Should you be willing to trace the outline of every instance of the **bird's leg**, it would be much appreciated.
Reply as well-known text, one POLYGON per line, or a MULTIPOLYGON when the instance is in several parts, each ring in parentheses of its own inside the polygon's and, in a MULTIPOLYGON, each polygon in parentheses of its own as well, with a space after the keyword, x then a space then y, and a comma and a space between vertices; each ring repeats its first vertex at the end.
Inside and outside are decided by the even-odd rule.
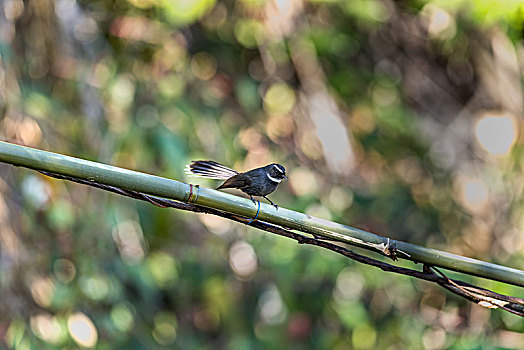
POLYGON ((276 209, 277 211, 279 207, 278 205, 277 205, 268 198, 269 197, 264 196, 263 197, 271 203, 276 209))
POLYGON ((251 199, 256 206, 257 202, 253 197, 252 195, 249 195, 251 199))

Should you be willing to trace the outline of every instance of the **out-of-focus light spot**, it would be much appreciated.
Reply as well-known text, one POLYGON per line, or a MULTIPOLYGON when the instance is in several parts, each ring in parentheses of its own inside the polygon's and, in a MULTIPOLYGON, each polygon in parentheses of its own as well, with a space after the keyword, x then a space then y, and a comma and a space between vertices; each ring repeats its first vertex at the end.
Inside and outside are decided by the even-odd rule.
POLYGON ((19 17, 23 12, 24 10, 24 4, 22 0, 8 0, 4 2, 4 6, 3 11, 6 18, 6 20, 12 21, 19 17))
POLYGON ((209 30, 217 31, 219 28, 226 23, 228 12, 227 8, 224 3, 219 2, 207 16, 202 20, 202 24, 209 30))
POLYGON ((244 6, 248 6, 252 8, 253 9, 259 9, 262 4, 267 3, 267 0, 240 0, 241 4, 242 2, 244 6))
POLYGON ((57 345, 62 342, 65 338, 66 332, 57 318, 47 314, 39 314, 31 317, 30 322, 32 332, 37 336, 42 339, 46 342, 52 344, 57 345))
MULTIPOLYGON (((500 238, 500 243, 501 247, 503 247, 506 252, 510 254, 522 254, 524 251, 524 237, 520 234, 522 231, 522 225, 518 222, 516 226, 515 224, 512 228, 508 230, 507 234, 500 238)), ((519 215, 522 221, 522 214, 515 214, 515 216, 519 215)), ((490 236, 491 240, 492 238, 491 234, 490 236)), ((481 251, 480 249, 476 251, 481 251)))
MULTIPOLYGON (((56 76, 66 80, 74 80, 78 79, 78 75, 84 73, 80 73, 81 69, 79 67, 80 61, 76 58, 71 56, 61 55, 56 56, 56 62, 53 68, 53 72, 56 76)), ((87 83, 91 85, 91 80, 89 76, 87 76, 87 83)), ((68 101, 71 101, 72 96, 68 95, 68 101)))
POLYGON ((191 59, 191 70, 196 77, 202 80, 210 80, 216 74, 217 70, 217 62, 215 58, 210 54, 206 52, 199 52, 194 55, 191 59))
POLYGON ((158 110, 153 105, 147 104, 143 104, 145 105, 140 106, 136 113, 136 118, 138 125, 144 128, 148 128, 156 126, 158 123, 160 118, 158 110))
POLYGON ((427 24, 427 29, 430 36, 442 39, 449 39, 453 37, 456 33, 456 23, 454 19, 448 12, 434 4, 428 4, 422 9, 421 14, 427 24))
POLYGON ((362 292, 364 284, 364 280, 361 274, 354 272, 351 268, 346 268, 340 272, 337 278, 335 287, 333 293, 334 300, 337 304, 350 303, 358 299, 362 292))
POLYGON ((135 88, 134 83, 131 77, 127 75, 120 75, 114 82, 111 88, 110 96, 115 104, 119 107, 124 108, 130 105, 133 101, 135 92, 135 88))
POLYGON ((97 274, 82 278, 80 282, 83 291, 86 296, 93 300, 101 300, 107 297, 110 290, 110 282, 107 277, 97 274))
POLYGON ((107 59, 103 59, 93 67, 92 75, 87 79, 88 83, 94 87, 99 88, 105 87, 105 86, 113 73, 110 67, 110 63, 107 59))
POLYGON ((266 128, 268 137, 275 141, 279 139, 290 135, 294 132, 295 126, 293 119, 289 114, 284 115, 271 115, 266 124, 266 128))
POLYGON ((462 176, 458 178, 459 196, 459 202, 468 210, 473 213, 481 212, 486 206, 488 202, 489 198, 489 192, 487 187, 485 183, 479 179, 462 176))
POLYGON ((238 133, 238 139, 242 147, 250 152, 259 153, 266 147, 263 142, 263 138, 259 131, 254 128, 250 128, 242 130, 238 133))
POLYGON ((517 127, 515 119, 509 115, 484 115, 477 123, 475 129, 475 135, 478 142, 482 148, 492 155, 499 156, 505 155, 509 152, 516 141, 517 137, 517 127))
POLYGON ((298 196, 313 195, 317 193, 319 184, 314 174, 310 171, 304 168, 295 168, 290 172, 289 179, 292 191, 298 196))
POLYGON ((14 320, 12 320, 9 325, 4 338, 8 348, 13 349, 30 349, 30 346, 23 347, 22 344, 24 337, 26 325, 22 322, 14 320))
POLYGON ((220 133, 216 120, 209 118, 201 118, 193 123, 195 123, 196 134, 204 149, 211 150, 220 147, 217 138, 220 133))
POLYGON ((253 48, 258 46, 258 44, 263 42, 264 36, 264 26, 256 20, 238 20, 235 25, 234 29, 234 33, 236 38, 239 43, 245 47, 249 48, 253 48))
POLYGON ((348 208, 352 205, 353 201, 353 194, 350 190, 339 187, 333 187, 330 191, 327 197, 327 201, 330 208, 337 212, 341 212, 348 208))
POLYGON ((312 204, 306 208, 306 214, 311 216, 318 217, 323 219, 330 220, 332 219, 332 215, 328 208, 322 205, 318 204, 312 204))
POLYGON ((115 18, 111 24, 109 31, 111 35, 129 40, 142 41, 149 43, 156 44, 164 43, 162 40, 166 31, 164 25, 158 22, 145 17, 137 16, 131 17, 125 16, 115 18))
POLYGON ((142 246, 143 240, 143 234, 138 224, 130 221, 125 221, 118 224, 118 226, 113 229, 112 235, 114 240, 117 245, 120 254, 123 260, 128 264, 132 265, 140 263, 143 260, 145 252, 142 246))
POLYGON ((304 312, 294 312, 289 318, 287 326, 287 333, 290 338, 296 340, 302 340, 306 339, 311 335, 312 327, 312 317, 304 312))
POLYGON ((48 202, 49 198, 49 190, 47 185, 42 181, 40 177, 30 175, 23 179, 22 185, 22 192, 25 198, 36 208, 42 208, 48 202))
POLYGON ((138 8, 142 9, 146 9, 151 7, 159 2, 159 0, 127 0, 129 3, 138 8))
POLYGON ((282 300, 281 296, 276 286, 273 285, 265 291, 260 297, 258 304, 259 311, 261 318, 265 323, 270 325, 281 324, 285 319, 287 315, 287 309, 284 304, 282 300))
POLYGON ((235 295, 235 291, 232 289, 235 288, 236 282, 231 280, 225 281, 223 277, 211 277, 206 280, 202 289, 204 293, 203 297, 205 301, 205 305, 208 305, 213 308, 213 310, 221 315, 227 315, 230 311, 234 304, 235 295))
POLYGON ((156 252, 147 257, 146 262, 147 267, 156 284, 160 287, 163 288, 173 284, 173 283, 178 277, 175 259, 171 256, 164 252, 156 252))
POLYGON ((446 302, 446 298, 440 294, 429 293, 431 294, 425 294, 420 302, 420 311, 421 321, 427 324, 435 324, 438 320, 440 310, 443 309, 446 302))
POLYGON ((218 74, 214 76, 209 85, 209 94, 211 98, 221 103, 221 100, 229 96, 232 92, 234 88, 234 84, 230 76, 223 74, 218 74))
MULTIPOLYGON (((477 252, 485 252, 489 251, 493 242, 493 235, 492 237, 493 228, 491 225, 487 225, 484 220, 475 218, 469 222, 466 226, 461 228, 461 237, 463 241, 467 244, 468 248, 472 249, 477 252)), ((508 237, 509 237, 509 233, 503 236, 498 244, 504 247, 504 238, 508 237)))
POLYGON ((209 231, 217 235, 222 235, 226 233, 231 229, 232 225, 231 221, 224 218, 219 217, 210 215, 202 215, 204 216, 199 216, 199 220, 204 224, 209 231))
POLYGON ((361 19, 369 21, 386 22, 391 15, 391 13, 387 6, 380 1, 376 0, 354 0, 350 1, 343 2, 346 6, 346 11, 361 19))
POLYGON ((257 268, 257 258, 254 250, 251 245, 244 241, 238 241, 233 244, 230 249, 229 254, 229 261, 230 265, 233 270, 239 277, 243 278, 247 278, 255 272, 257 268))
POLYGON ((422 342, 425 349, 440 349, 445 348, 446 342, 446 333, 444 329, 440 328, 428 328, 424 333, 422 337, 422 342))
POLYGON ((269 68, 259 57, 254 57, 250 62, 248 68, 249 75, 255 80, 259 81, 263 81, 269 72, 267 71, 273 69, 274 64, 271 64, 269 68))
POLYGON ((74 13, 77 11, 77 4, 76 0, 62 0, 60 1, 56 1, 55 6, 55 13, 58 17, 64 21, 68 20, 72 18, 78 14, 74 13))
POLYGON ((203 16, 214 7, 216 0, 183 0, 171 1, 159 0, 158 2, 167 18, 179 25, 190 23, 203 16))
POLYGON ((98 338, 97 330, 91 319, 81 312, 78 312, 68 317, 67 324, 69 333, 73 340, 80 346, 90 348, 95 346, 97 342, 98 338))
POLYGON ((392 104, 398 100, 398 96, 397 92, 393 86, 385 86, 378 84, 373 88, 372 96, 373 100, 376 104, 384 107, 388 106, 392 104))
POLYGON ((317 136, 312 129, 307 128, 304 130, 302 130, 302 134, 300 137, 300 148, 305 155, 310 159, 314 160, 318 160, 322 159, 323 155, 323 148, 321 142, 317 136))
MULTIPOLYGON (((190 56, 188 59, 187 41, 182 35, 176 37, 176 41, 170 40, 166 40, 162 41, 162 49, 156 51, 153 57, 153 72, 156 79, 165 77, 167 73, 186 73, 188 69, 188 65, 190 62, 190 56)), ((174 75, 185 81, 187 77, 181 77, 178 75, 174 75)), ((165 28, 163 28, 163 32, 165 32, 165 28)))
POLYGON ((176 337, 176 332, 177 320, 175 315, 171 313, 167 312, 162 312, 155 315, 154 320, 153 338, 160 344, 165 346, 173 343, 176 337))
POLYGON ((376 124, 371 110, 367 107, 360 106, 354 109, 354 110, 350 117, 350 127, 352 132, 356 134, 360 134, 365 135, 369 134, 375 130, 376 124))
POLYGON ((57 231, 65 231, 72 227, 74 223, 75 219, 75 215, 73 206, 69 202, 65 200, 56 200, 58 201, 53 201, 47 215, 50 226, 57 231))
MULTIPOLYGON (((294 19, 298 12, 301 11, 302 7, 299 2, 292 0, 275 0, 270 2, 271 6, 265 6, 264 11, 265 13, 264 18, 266 33, 271 35, 276 40, 282 40, 282 37, 287 37, 293 30, 297 24, 294 19)), ((244 1, 252 4, 253 0, 244 1)), ((262 4, 267 2, 265 0, 261 0, 262 4)))
POLYGON ((373 349, 376 342, 377 337, 377 333, 375 329, 371 325, 365 324, 360 324, 353 329, 352 337, 351 337, 354 348, 359 349, 373 349))
POLYGON ((77 40, 84 42, 90 42, 96 39, 99 33, 97 22, 92 18, 84 15, 76 24, 74 28, 74 35, 77 40))
POLYGON ((217 309, 213 308, 200 308, 195 311, 193 315, 193 321, 196 327, 200 330, 206 332, 210 332, 217 329, 220 322, 220 316, 217 309))
MULTIPOLYGON (((452 308, 440 311, 439 320, 440 324, 446 332, 450 332, 454 330, 463 323, 463 317, 459 313, 459 307, 452 307, 452 308)), ((501 301, 501 304, 505 305, 508 302, 504 301, 501 301)))
POLYGON ((159 81, 158 88, 159 93, 165 98, 168 99, 173 99, 181 95, 184 91, 186 84, 185 80, 176 75, 170 75, 166 77, 159 81))
POLYGON ((111 320, 117 329, 122 332, 129 332, 133 328, 134 322, 134 316, 132 311, 129 306, 123 303, 120 303, 112 308, 111 313, 111 320))
POLYGON ((418 183, 424 179, 424 173, 418 158, 411 156, 407 156, 409 157, 402 158, 395 162, 394 169, 396 173, 405 183, 410 184, 418 183))
POLYGON ((55 275, 60 282, 64 283, 68 283, 72 281, 76 275, 76 269, 75 265, 71 260, 67 259, 57 259, 53 265, 55 275))
POLYGON ((264 107, 267 112, 271 114, 285 114, 291 111, 295 104, 295 92, 285 83, 275 83, 270 86, 267 90, 264 96, 264 107))
POLYGON ((246 110, 259 110, 261 102, 261 98, 258 87, 255 81, 247 78, 239 79, 235 82, 234 91, 239 104, 246 110))
POLYGON ((55 294, 55 286, 53 282, 50 278, 44 277, 36 277, 31 281, 30 286, 30 290, 34 300, 39 305, 45 308, 50 306, 52 301, 55 294))
POLYGON ((51 113, 52 107, 51 102, 48 97, 44 95, 37 92, 32 92, 26 99, 24 104, 26 112, 30 115, 35 117, 44 119, 48 118, 51 113))

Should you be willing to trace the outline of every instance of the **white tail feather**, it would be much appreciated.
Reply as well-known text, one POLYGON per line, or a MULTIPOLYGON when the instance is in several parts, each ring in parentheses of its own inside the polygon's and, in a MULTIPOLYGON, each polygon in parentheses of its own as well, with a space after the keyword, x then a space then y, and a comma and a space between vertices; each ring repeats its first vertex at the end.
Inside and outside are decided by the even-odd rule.
POLYGON ((193 161, 185 167, 185 171, 189 176, 196 177, 201 177, 213 179, 220 179, 222 180, 227 179, 239 173, 225 166, 213 161, 193 161))

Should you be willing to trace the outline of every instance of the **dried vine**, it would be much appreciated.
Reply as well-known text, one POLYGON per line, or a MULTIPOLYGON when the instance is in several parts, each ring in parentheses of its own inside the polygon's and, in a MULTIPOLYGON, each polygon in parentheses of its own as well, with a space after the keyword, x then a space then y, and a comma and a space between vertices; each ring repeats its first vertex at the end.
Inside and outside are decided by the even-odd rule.
POLYGON ((121 195, 148 202, 156 206, 164 208, 172 208, 199 213, 211 214, 248 225, 252 227, 295 240, 300 244, 307 244, 322 247, 347 257, 358 262, 379 268, 384 271, 396 273, 439 284, 451 292, 479 305, 489 308, 499 308, 517 315, 524 317, 524 299, 496 293, 486 289, 458 280, 452 280, 434 266, 423 265, 422 271, 397 266, 362 255, 348 249, 344 246, 316 237, 310 237, 279 226, 260 221, 253 221, 249 218, 239 216, 220 210, 158 197, 135 191, 121 189, 117 187, 44 171, 38 171, 48 176, 79 183, 109 191, 121 195))

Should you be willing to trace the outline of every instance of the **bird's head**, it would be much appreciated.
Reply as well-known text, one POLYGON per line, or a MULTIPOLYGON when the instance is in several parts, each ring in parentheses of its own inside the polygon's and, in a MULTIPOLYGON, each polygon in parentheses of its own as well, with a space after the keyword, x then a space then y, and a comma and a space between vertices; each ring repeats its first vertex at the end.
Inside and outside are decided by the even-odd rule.
POLYGON ((266 174, 269 179, 274 182, 279 183, 283 180, 287 179, 285 167, 279 164, 274 163, 267 166, 266 165, 267 174, 266 174))

